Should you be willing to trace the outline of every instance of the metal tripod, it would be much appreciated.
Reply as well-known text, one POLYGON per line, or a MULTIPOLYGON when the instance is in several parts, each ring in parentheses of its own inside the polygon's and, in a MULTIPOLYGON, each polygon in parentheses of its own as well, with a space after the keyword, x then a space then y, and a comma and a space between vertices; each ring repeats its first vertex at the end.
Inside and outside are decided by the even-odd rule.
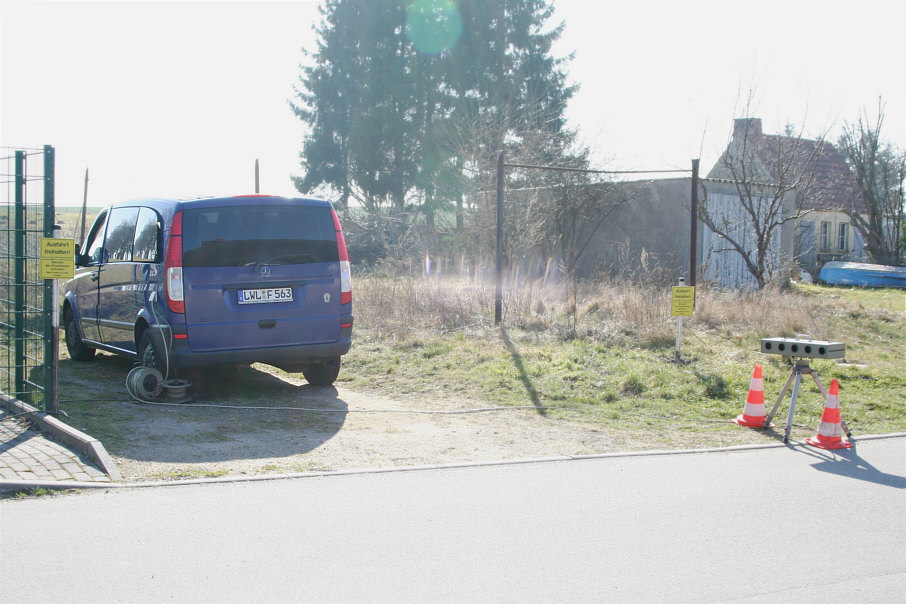
MULTIPOLYGON (((811 368, 807 359, 799 359, 795 361, 789 377, 781 391, 773 407, 767 416, 764 425, 769 426, 782 400, 785 396, 792 382, 793 384, 792 396, 784 435, 783 442, 788 443, 792 425, 793 417, 801 383, 801 376, 805 374, 810 375, 818 387, 822 395, 826 400, 828 393, 819 379, 816 371, 811 368)), ((852 441, 852 436, 848 426, 841 420, 841 425, 847 436, 852 441)))

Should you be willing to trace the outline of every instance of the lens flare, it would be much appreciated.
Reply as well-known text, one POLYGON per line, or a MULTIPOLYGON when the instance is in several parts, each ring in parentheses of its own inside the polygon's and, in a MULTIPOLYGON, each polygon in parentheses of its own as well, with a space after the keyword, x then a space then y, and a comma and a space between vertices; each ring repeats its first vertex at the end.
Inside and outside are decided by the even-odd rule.
POLYGON ((418 51, 427 54, 437 55, 451 49, 456 43, 462 31, 462 20, 455 2, 451 0, 417 0, 408 9, 406 21, 406 34, 412 43, 418 51))

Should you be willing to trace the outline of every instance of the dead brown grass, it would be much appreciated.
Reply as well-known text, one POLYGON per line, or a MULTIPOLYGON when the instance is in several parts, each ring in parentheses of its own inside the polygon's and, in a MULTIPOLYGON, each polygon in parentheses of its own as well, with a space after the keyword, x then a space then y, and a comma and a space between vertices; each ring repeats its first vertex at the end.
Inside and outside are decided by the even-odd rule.
MULTIPOLYGON (((504 323, 534 332, 560 336, 566 334, 604 340, 621 335, 644 339, 669 337, 676 325, 670 314, 671 287, 652 283, 610 280, 595 284, 581 283, 578 307, 573 318, 565 284, 524 281, 518 285, 510 284, 504 289, 504 323)), ((414 329, 450 331, 493 325, 495 291, 493 284, 478 280, 453 277, 431 278, 358 275, 354 281, 356 325, 386 333, 406 334, 414 329)), ((697 288, 695 317, 685 319, 687 326, 726 333, 751 332, 791 336, 811 331, 822 306, 819 300, 792 290, 730 291, 701 286, 697 288)))

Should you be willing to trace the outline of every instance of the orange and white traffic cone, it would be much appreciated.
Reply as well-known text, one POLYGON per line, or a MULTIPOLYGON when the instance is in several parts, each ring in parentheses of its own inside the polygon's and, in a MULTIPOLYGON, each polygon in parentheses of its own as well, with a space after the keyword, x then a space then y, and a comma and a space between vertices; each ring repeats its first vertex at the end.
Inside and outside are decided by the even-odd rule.
POLYGON ((733 422, 741 426, 755 428, 768 427, 773 427, 765 425, 766 418, 764 392, 764 384, 761 364, 756 364, 753 373, 747 398, 744 407, 743 414, 739 415, 733 422))
POLYGON ((834 378, 831 382, 821 420, 819 424, 817 435, 813 438, 807 438, 805 442, 809 445, 825 449, 832 449, 853 448, 853 443, 843 439, 842 422, 839 401, 839 383, 834 378))

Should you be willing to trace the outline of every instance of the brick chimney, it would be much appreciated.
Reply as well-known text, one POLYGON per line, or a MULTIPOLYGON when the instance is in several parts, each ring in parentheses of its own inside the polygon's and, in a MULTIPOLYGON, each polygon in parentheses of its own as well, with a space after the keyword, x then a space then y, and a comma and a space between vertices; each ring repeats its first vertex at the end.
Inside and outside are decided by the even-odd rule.
POLYGON ((734 119, 733 140, 743 141, 747 137, 750 141, 759 139, 762 135, 762 120, 759 118, 742 118, 738 119, 734 119))

